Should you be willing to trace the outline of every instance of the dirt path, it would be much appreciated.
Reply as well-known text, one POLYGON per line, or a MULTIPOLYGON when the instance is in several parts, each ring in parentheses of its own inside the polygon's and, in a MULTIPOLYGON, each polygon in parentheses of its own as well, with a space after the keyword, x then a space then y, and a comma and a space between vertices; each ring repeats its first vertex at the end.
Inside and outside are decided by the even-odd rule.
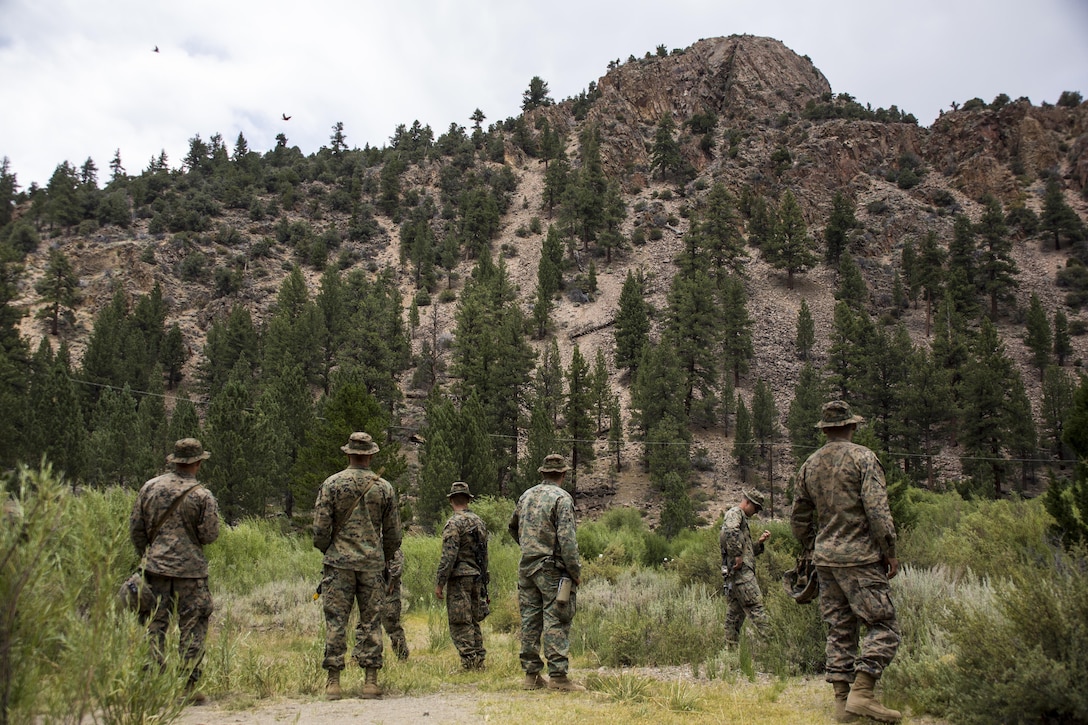
POLYGON ((348 723, 383 724, 401 724, 424 723, 428 725, 456 725, 462 723, 477 723, 481 720, 478 710, 481 697, 475 691, 394 697, 378 700, 345 699, 337 702, 288 700, 277 701, 242 710, 232 708, 230 703, 210 702, 203 706, 186 708, 181 718, 176 721, 180 725, 225 725, 243 723, 250 725, 279 725, 285 723, 339 725, 348 723))

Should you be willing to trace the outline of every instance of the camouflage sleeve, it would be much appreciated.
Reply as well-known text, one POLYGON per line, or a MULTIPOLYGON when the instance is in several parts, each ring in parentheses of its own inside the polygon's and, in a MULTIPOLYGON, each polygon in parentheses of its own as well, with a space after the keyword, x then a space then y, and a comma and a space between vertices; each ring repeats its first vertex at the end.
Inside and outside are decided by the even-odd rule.
POLYGON ((386 498, 383 510, 382 535, 382 543, 384 558, 386 562, 392 561, 402 542, 402 532, 399 514, 399 508, 396 495, 390 483, 380 480, 386 490, 386 498))
POLYGON ((723 561, 743 555, 743 544, 741 537, 740 517, 736 515, 736 509, 730 509, 725 516, 719 539, 723 561))
POLYGON ((148 543, 146 529, 146 523, 143 510, 143 499, 144 501, 143 488, 134 503, 129 522, 130 538, 136 550, 138 555, 142 556, 147 547, 148 543))
POLYGON ((573 579, 581 580, 581 563, 577 545, 576 530, 573 501, 569 495, 564 495, 556 501, 556 534, 559 553, 563 561, 564 566, 573 579))
POLYGON ((332 506, 326 492, 326 485, 322 484, 315 503, 313 513, 313 536, 314 546, 322 552, 326 552, 331 543, 333 516, 332 506))
POLYGON ((441 554, 436 576, 436 585, 445 586, 456 565, 460 547, 460 533, 455 517, 451 517, 443 528, 441 554))
POLYGON ((795 494, 791 517, 791 528, 794 535, 800 543, 803 549, 810 549, 814 548, 816 532, 816 527, 814 514, 815 510, 814 504, 806 483, 806 465, 802 465, 798 473, 795 488, 795 494))
POLYGON ((484 545, 482 548, 483 557, 481 574, 486 575, 489 571, 489 536, 486 525, 481 518, 479 525, 480 534, 484 545))
POLYGON ((885 558, 897 558, 896 547, 896 532, 887 496, 886 481, 882 466, 875 454, 869 451, 862 465, 862 482, 861 497, 873 540, 885 558))
POLYGON ((202 516, 197 529, 197 539, 202 546, 210 544, 217 540, 219 533, 219 527, 220 523, 216 498, 206 489, 201 489, 204 494, 202 504, 202 516))
POLYGON ((395 553, 393 558, 388 566, 389 573, 391 577, 401 577, 403 572, 404 559, 403 550, 398 548, 395 553))
POLYGON ((762 554, 765 549, 764 542, 756 540, 753 544, 753 555, 758 556, 762 554))

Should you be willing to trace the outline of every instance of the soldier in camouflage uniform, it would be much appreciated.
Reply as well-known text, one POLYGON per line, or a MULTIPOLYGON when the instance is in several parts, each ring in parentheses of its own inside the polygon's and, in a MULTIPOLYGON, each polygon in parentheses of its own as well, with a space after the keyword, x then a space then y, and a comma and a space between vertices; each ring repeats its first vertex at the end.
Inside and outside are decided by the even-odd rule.
POLYGON ((406 660, 409 655, 407 640, 401 620, 402 614, 402 580, 404 561, 403 550, 398 548, 388 567, 388 583, 382 610, 381 621, 383 629, 389 635, 393 652, 399 660, 406 660))
POLYGON ((203 461, 211 456, 197 439, 186 438, 177 441, 167 461, 175 467, 173 471, 149 480, 141 487, 130 516, 129 528, 131 541, 143 559, 144 579, 153 597, 154 606, 139 611, 140 620, 147 624, 155 657, 161 664, 165 639, 172 611, 177 610, 181 653, 190 672, 186 694, 198 705, 206 699, 196 690, 213 601, 207 584, 208 564, 202 548, 217 539, 219 532, 218 506, 214 496, 197 481, 196 477, 203 461))
POLYGON ((763 497, 755 491, 745 491, 741 502, 726 512, 720 535, 720 547, 722 559, 722 571, 729 603, 725 627, 725 638, 727 646, 735 646, 738 642, 741 628, 746 617, 755 625, 760 637, 765 639, 767 635, 767 617, 762 596, 755 573, 755 557, 763 553, 765 541, 770 537, 770 530, 764 530, 758 539, 753 543, 748 521, 750 517, 761 511, 763 507, 763 497))
POLYGON ((518 577, 518 592, 521 621, 521 664, 525 674, 523 688, 532 690, 544 688, 566 691, 581 691, 586 688, 568 679, 569 632, 576 605, 576 587, 580 583, 581 563, 577 547, 573 497, 561 487, 569 467, 561 455, 549 454, 538 469, 544 481, 521 494, 508 528, 521 549, 518 577), (561 577, 568 577, 573 583, 568 604, 555 601, 561 577), (544 656, 548 662, 549 680, 542 676, 543 663, 540 654, 542 638, 544 656))
POLYGON ((832 401, 823 406, 822 420, 815 425, 826 434, 827 443, 811 455, 798 471, 791 526, 803 548, 814 548, 813 560, 818 572, 821 613, 828 630, 826 645, 826 672, 835 692, 836 719, 846 723, 861 715, 885 722, 898 722, 901 713, 882 706, 874 695, 874 685, 896 653, 901 637, 888 581, 897 574, 896 533, 888 501, 884 473, 878 458, 870 449, 852 442, 854 431, 863 418, 852 413, 846 402, 832 401), (858 652, 860 625, 867 629, 858 652))
POLYGON ((486 652, 479 623, 486 615, 487 604, 484 598, 482 577, 487 574, 487 529, 483 519, 468 509, 472 496, 467 483, 454 482, 448 495, 453 511, 443 530, 441 556, 436 576, 435 595, 438 599, 446 599, 450 635, 461 657, 462 667, 467 670, 484 669, 486 652))
POLYGON ((321 485, 314 508, 313 535, 315 547, 324 552, 321 588, 326 626, 326 644, 322 666, 328 673, 325 696, 331 700, 341 699, 340 673, 343 668, 346 649, 346 631, 353 606, 358 605, 360 625, 352 658, 366 672, 362 698, 367 699, 381 698, 382 691, 377 682, 377 672, 382 666, 381 610, 387 586, 385 579, 386 562, 392 560, 401 543, 402 536, 396 497, 391 485, 370 469, 371 458, 380 450, 369 434, 357 431, 341 449, 348 455, 349 464, 346 469, 327 478, 321 485))

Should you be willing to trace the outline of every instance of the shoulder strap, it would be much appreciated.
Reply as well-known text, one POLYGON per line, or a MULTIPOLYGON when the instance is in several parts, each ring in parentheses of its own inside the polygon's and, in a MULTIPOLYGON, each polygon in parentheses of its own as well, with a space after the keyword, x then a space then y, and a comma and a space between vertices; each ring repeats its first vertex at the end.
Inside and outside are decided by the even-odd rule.
POLYGON ((379 478, 377 475, 372 475, 367 481, 360 495, 355 499, 343 520, 334 525, 330 540, 330 547, 334 544, 343 525, 350 519, 358 505, 379 478))
POLYGON ((162 526, 165 522, 175 511, 187 494, 201 484, 199 482, 193 484, 180 493, 173 501, 170 506, 166 511, 158 520, 150 532, 148 542, 148 548, 154 542, 162 526))

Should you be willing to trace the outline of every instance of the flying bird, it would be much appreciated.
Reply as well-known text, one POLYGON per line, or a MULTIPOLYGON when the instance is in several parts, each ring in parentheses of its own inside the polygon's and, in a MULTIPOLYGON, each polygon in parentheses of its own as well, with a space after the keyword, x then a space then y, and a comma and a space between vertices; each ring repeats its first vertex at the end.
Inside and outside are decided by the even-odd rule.
POLYGON ((158 53, 160 52, 158 47, 159 46, 155 45, 153 51, 153 52, 158 53))
POLYGON ((286 114, 282 114, 282 119, 285 121, 289 121, 291 118, 292 117, 286 114))

